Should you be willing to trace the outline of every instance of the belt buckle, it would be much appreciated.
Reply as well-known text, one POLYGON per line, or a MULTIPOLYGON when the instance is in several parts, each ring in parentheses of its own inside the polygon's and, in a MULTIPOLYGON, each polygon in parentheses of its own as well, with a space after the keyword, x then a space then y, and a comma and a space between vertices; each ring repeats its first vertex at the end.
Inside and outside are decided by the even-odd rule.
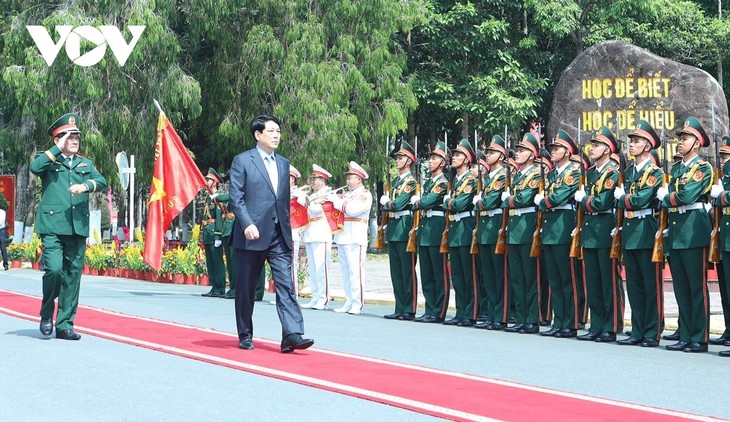
POLYGON ((448 220, 452 222, 455 221, 455 218, 453 214, 449 214, 448 218, 450 219, 448 220))
POLYGON ((515 209, 510 209, 509 212, 509 216, 516 216, 517 214, 515 209))
POLYGON ((628 209, 625 213, 626 218, 632 219, 633 217, 634 219, 634 211, 628 211, 628 209))

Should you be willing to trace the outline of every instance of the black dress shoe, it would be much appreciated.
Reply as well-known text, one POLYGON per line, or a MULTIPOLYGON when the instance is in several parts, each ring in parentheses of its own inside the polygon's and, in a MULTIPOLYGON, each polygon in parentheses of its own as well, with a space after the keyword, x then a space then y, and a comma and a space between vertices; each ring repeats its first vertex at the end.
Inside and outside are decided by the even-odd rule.
POLYGON ((226 299, 235 299, 235 292, 230 290, 229 291, 225 293, 223 297, 226 299))
POLYGON ((628 337, 628 338, 620 340, 619 339, 616 343, 619 345, 628 345, 630 346, 639 345, 643 342, 641 341, 643 340, 632 337, 628 337))
POLYGON ((693 353, 697 353, 706 352, 708 351, 708 347, 707 343, 694 342, 690 342, 683 350, 684 352, 693 353))
POLYGON ((722 357, 730 357, 730 350, 719 351, 718 355, 722 357))
POLYGON ((476 321, 472 319, 465 319, 467 318, 463 319, 457 323, 457 326, 462 327, 470 327, 474 326, 476 321))
POLYGON ((540 332, 539 325, 536 323, 529 323, 524 325, 522 329, 520 329, 519 333, 522 334, 536 334, 540 332))
POLYGON ((526 325, 522 323, 515 323, 515 324, 511 326, 504 329, 505 332, 514 333, 519 333, 521 329, 526 325))
POLYGON ((480 322, 474 325, 474 328, 481 329, 490 329, 491 325, 492 327, 492 322, 488 321, 483 321, 485 322, 480 322))
POLYGON ((240 349, 249 350, 253 350, 254 346, 251 335, 248 335, 239 341, 239 347, 240 349))
POLYGON ((502 322, 493 322, 488 328, 487 326, 487 330, 494 330, 499 331, 504 330, 507 326, 507 324, 502 322))
POLYGON ((586 341, 592 341, 596 339, 600 334, 600 333, 595 332, 591 332, 589 331, 588 333, 581 335, 577 336, 577 340, 586 341))
POLYGON ((594 341, 597 342, 615 342, 616 340, 616 334, 611 332, 603 332, 598 336, 596 337, 594 341))
POLYGON ((384 315, 384 318, 394 320, 398 319, 404 314, 396 312, 395 313, 386 315, 384 315))
POLYGON ((314 344, 314 340, 310 339, 304 339, 301 335, 297 334, 290 334, 282 340, 281 345, 281 353, 289 353, 296 349, 297 350, 302 350, 306 349, 310 347, 314 344))
POLYGON ((73 340, 78 340, 82 337, 77 333, 75 332, 71 329, 66 329, 68 330, 57 330, 56 333, 56 339, 73 340))
POLYGON ((662 338, 663 339, 671 341, 678 341, 680 340, 680 336, 679 331, 675 331, 674 333, 666 335, 663 335, 662 338))
POLYGON ((727 337, 724 335, 716 339, 711 339, 709 340, 709 344, 714 345, 725 345, 725 344, 729 339, 730 341, 730 337, 727 337))
POLYGON ((564 328, 557 333, 555 335, 556 338, 572 338, 577 337, 577 330, 574 329, 564 328))
POLYGON ((461 318, 454 317, 450 319, 443 322, 442 324, 445 325, 449 325, 456 326, 461 320, 461 318))
POLYGON ((45 336, 50 336, 53 330, 53 323, 51 318, 41 318, 40 324, 39 328, 41 333, 45 336))
POLYGON ((672 351, 683 351, 685 347, 687 347, 689 343, 689 342, 684 341, 680 341, 674 344, 665 346, 666 349, 672 351))
POLYGON ((480 322, 488 321, 489 319, 489 315, 483 314, 479 314, 477 317, 477 321, 480 322))
POLYGON ((430 315, 424 314, 422 315, 417 317, 412 320, 415 322, 424 322, 424 319, 430 315))
POLYGON ((560 328, 551 328, 551 329, 545 332, 541 332, 540 335, 543 336, 550 337, 554 337, 560 330, 560 328))
POLYGON ((425 315, 423 321, 421 322, 426 323, 441 323, 444 321, 443 318, 442 318, 435 316, 429 315, 425 315))
POLYGON ((398 319, 400 320, 409 321, 413 320, 415 316, 413 313, 404 313, 400 315, 398 319))
POLYGON ((653 339, 645 338, 641 343, 641 347, 658 347, 660 343, 657 340, 653 339))
POLYGON ((201 296, 206 297, 223 297, 224 295, 224 293, 211 290, 211 291, 207 293, 201 294, 201 296))

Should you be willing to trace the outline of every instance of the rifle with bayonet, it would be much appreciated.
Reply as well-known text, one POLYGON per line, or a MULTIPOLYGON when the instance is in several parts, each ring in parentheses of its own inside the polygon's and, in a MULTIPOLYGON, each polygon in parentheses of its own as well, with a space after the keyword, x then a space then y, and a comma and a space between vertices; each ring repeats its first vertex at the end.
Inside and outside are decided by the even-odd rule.
MULTIPOLYGON (((509 212, 505 208, 503 211, 501 226, 499 230, 495 250, 495 254, 499 254, 502 255, 506 253, 507 246, 506 245, 506 232, 509 221, 509 212)), ((511 147, 511 143, 508 138, 507 128, 505 124, 505 136, 506 154, 504 158, 503 166, 505 170, 505 176, 504 191, 509 194, 511 186, 511 173, 508 162, 509 154, 511 147)))
MULTIPOLYGON (((538 209, 536 218, 537 218, 536 226, 530 250, 530 256, 535 258, 539 257, 541 253, 541 249, 542 241, 541 241, 543 225, 543 211, 538 209)), ((539 183, 538 194, 544 193, 545 189, 545 175, 544 168, 543 159, 544 158, 540 157, 540 178, 539 183)))
MULTIPOLYGON (((581 235, 585 211, 579 202, 577 205, 578 208, 576 221, 575 234, 572 238, 570 248, 569 257, 577 259, 583 259, 583 251, 581 245, 581 235)), ((581 144, 581 120, 579 117, 578 124, 578 147, 579 149, 578 154, 580 161, 580 177, 578 190, 582 190, 585 189, 586 183, 586 178, 585 167, 581 153, 583 151, 583 147, 581 144)))
MULTIPOLYGON (((387 212, 381 208, 381 223, 377 230, 376 239, 373 245, 374 249, 381 250, 385 249, 385 231, 388 221, 388 212, 387 212)), ((386 170, 383 183, 384 185, 384 193, 389 195, 390 191, 390 183, 389 179, 390 169, 390 163, 391 159, 389 151, 390 141, 389 136, 386 139, 386 147, 385 151, 386 157, 386 170)))
MULTIPOLYGON (((722 210, 722 206, 715 206, 713 209, 713 228, 711 233, 709 249, 709 261, 715 263, 720 263, 720 239, 719 234, 722 210)), ((714 184, 718 184, 719 186, 722 176, 722 167, 719 152, 719 146, 716 135, 715 128, 715 123, 714 102, 712 105, 712 125, 714 148, 716 164, 714 184)))
MULTIPOLYGON (((450 225, 450 220, 448 217, 448 211, 444 206, 444 217, 445 223, 440 245, 439 252, 445 254, 449 252, 449 248, 448 233, 450 225)), ((447 190, 446 188, 447 195, 450 195, 451 190, 452 186, 452 178, 450 164, 450 160, 444 167, 444 172, 446 175, 448 183, 447 184, 447 190)), ((448 134, 444 133, 444 143, 448 146, 447 139, 447 135, 448 134)))
MULTIPOLYGON (((412 227, 410 231, 406 249, 407 252, 416 252, 417 248, 417 232, 420 222, 421 211, 415 209, 411 206, 413 214, 412 227)), ((416 161, 415 165, 416 171, 416 183, 415 195, 420 197, 421 187, 421 172, 420 161, 418 157, 418 140, 416 134, 414 145, 415 143, 416 161)))
MULTIPOLYGON (((657 232, 655 236, 654 244, 652 250, 652 254, 651 261, 655 263, 661 263, 662 267, 665 261, 664 250, 664 232, 668 227, 668 209, 660 206, 659 219, 659 224, 657 232)), ((669 179, 668 164, 668 147, 667 142, 664 138, 664 128, 663 126, 660 141, 663 145, 664 151, 662 163, 662 166, 664 173, 662 181, 662 187, 667 188, 669 179)))
MULTIPOLYGON (((473 230, 472 238, 470 248, 470 254, 474 255, 479 254, 478 240, 478 236, 477 234, 479 225, 480 217, 478 207, 475 207, 475 226, 473 230)), ((478 147, 477 132, 475 128, 474 135, 474 149, 476 156, 477 180, 477 192, 481 195, 483 187, 482 174, 479 163, 478 152, 478 147)))
MULTIPOLYGON (((616 207, 616 220, 615 231, 612 240, 610 252, 610 259, 621 259, 621 245, 622 241, 621 236, 621 230, 623 223, 625 214, 624 212, 624 208, 616 207)), ((620 170, 618 176, 617 186, 623 187, 625 180, 624 174, 627 168, 628 154, 628 140, 627 142, 625 154, 618 153, 620 158, 619 167, 620 170)), ((618 117, 617 120, 617 138, 620 140, 618 124, 618 117)))

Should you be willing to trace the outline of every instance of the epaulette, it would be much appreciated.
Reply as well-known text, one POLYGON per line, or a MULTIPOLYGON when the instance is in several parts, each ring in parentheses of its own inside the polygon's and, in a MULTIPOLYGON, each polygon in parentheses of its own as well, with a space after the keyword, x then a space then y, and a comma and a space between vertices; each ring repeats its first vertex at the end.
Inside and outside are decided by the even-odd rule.
POLYGON ((572 162, 572 166, 574 168, 572 168, 573 170, 577 169, 579 170, 581 165, 583 164, 580 163, 572 162))

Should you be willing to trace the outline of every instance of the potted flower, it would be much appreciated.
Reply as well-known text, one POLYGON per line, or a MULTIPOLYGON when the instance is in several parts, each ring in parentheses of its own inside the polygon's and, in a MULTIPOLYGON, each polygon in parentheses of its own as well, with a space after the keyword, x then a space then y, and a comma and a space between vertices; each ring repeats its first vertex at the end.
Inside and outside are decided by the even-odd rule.
POLYGON ((11 264, 12 268, 21 268, 22 264, 22 260, 25 258, 26 254, 24 245, 20 244, 13 243, 8 246, 7 250, 10 261, 11 259, 11 264))
POLYGON ((25 248, 26 259, 31 262, 33 269, 40 269, 40 262, 42 255, 42 243, 40 237, 35 233, 33 233, 30 242, 29 241, 25 248))

